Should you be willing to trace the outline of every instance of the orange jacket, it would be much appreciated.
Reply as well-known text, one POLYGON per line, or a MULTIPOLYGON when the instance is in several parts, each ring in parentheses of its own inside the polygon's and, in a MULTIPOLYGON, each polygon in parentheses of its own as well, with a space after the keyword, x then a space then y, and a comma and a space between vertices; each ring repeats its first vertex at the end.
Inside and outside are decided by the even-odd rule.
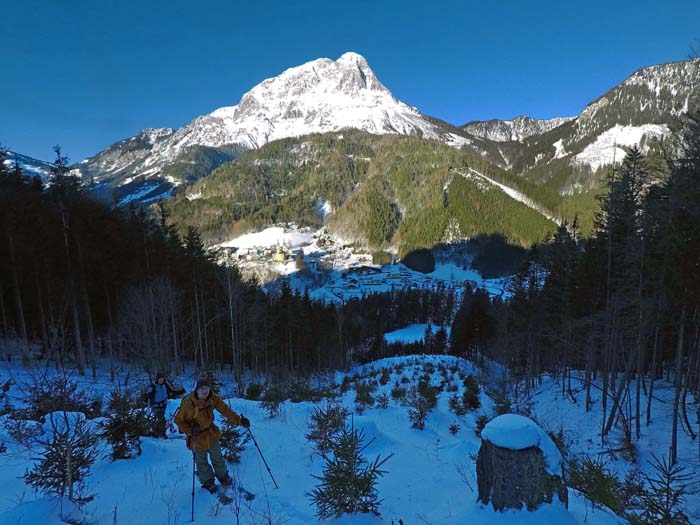
POLYGON ((241 417, 229 408, 227 404, 217 395, 211 392, 206 399, 197 399, 196 392, 192 392, 182 400, 178 413, 174 420, 178 427, 180 432, 187 435, 187 444, 188 448, 198 452, 207 450, 220 439, 221 433, 219 429, 214 423, 214 409, 221 413, 231 424, 240 425, 241 417), (193 426, 200 431, 193 434, 193 426))

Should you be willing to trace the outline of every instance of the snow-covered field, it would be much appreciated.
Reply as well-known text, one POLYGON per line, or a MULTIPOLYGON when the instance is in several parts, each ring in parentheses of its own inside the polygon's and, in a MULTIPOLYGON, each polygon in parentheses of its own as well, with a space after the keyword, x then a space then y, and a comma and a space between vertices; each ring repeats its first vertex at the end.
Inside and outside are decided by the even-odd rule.
MULTIPOLYGON (((405 525, 528 524, 620 524, 621 520, 605 510, 594 509, 577 491, 569 490, 569 509, 556 502, 531 513, 515 511, 499 512, 477 503, 475 457, 481 443, 475 432, 475 418, 480 414, 493 415, 493 401, 481 391, 481 409, 458 418, 448 407, 449 393, 442 391, 437 408, 430 413, 423 431, 411 428, 407 407, 390 400, 387 409, 373 407, 352 415, 353 426, 364 431, 367 439, 374 439, 364 455, 369 460, 394 454, 383 466, 387 473, 378 480, 381 517, 349 516, 326 522, 338 525, 398 524, 400 518, 405 525), (457 423, 459 430, 454 436, 447 427, 457 423)), ((255 447, 248 443, 239 465, 230 465, 230 471, 257 496, 252 502, 243 502, 239 523, 231 506, 222 507, 216 498, 196 485, 194 506, 195 523, 220 523, 309 525, 319 523, 308 494, 320 482, 312 476, 322 475, 323 462, 305 436, 313 409, 320 405, 311 402, 283 403, 279 416, 270 419, 259 402, 229 397, 234 390, 223 375, 223 395, 234 410, 245 414, 252 421, 252 430, 280 488, 275 489, 255 447)), ((142 438, 143 455, 133 460, 110 461, 106 447, 97 461, 86 484, 97 497, 84 508, 91 524, 182 524, 190 521, 192 481, 192 460, 181 435, 170 433, 167 439, 142 438)), ((58 501, 37 493, 23 483, 22 475, 38 458, 37 451, 27 451, 13 441, 3 427, 8 416, 0 417, 0 440, 8 449, 0 457, 0 524, 30 524, 59 525, 58 501)), ((346 373, 335 372, 334 382, 377 381, 375 396, 398 385, 409 387, 427 372, 435 386, 446 379, 461 394, 463 374, 487 375, 466 361, 447 356, 405 356, 386 359, 355 368, 346 373), (390 371, 390 379, 383 385, 378 381, 384 368, 390 371)), ((580 405, 560 396, 556 382, 546 381, 532 398, 532 412, 549 431, 563 427, 573 450, 597 452, 598 413, 580 414, 580 405)), ((21 367, 2 363, 0 382, 12 377, 16 383, 9 391, 10 402, 17 407, 23 400, 22 386, 29 382, 29 373, 21 367)), ((667 446, 662 440, 669 422, 659 414, 641 447, 640 457, 667 446)), ((81 377, 80 385, 95 394, 106 395, 113 387, 106 372, 100 372, 96 381, 81 377)), ((698 464, 689 439, 682 435, 681 462, 698 464)), ((352 412, 355 408, 355 392, 352 387, 337 399, 352 412)), ((170 417, 180 403, 171 399, 167 412, 170 417)), ((191 386, 191 376, 179 378, 184 387, 191 386)), ((124 381, 128 370, 119 372, 118 381, 124 381)), ((666 387, 659 387, 659 396, 665 400, 666 387)), ((697 503, 697 492, 689 502, 697 503)))

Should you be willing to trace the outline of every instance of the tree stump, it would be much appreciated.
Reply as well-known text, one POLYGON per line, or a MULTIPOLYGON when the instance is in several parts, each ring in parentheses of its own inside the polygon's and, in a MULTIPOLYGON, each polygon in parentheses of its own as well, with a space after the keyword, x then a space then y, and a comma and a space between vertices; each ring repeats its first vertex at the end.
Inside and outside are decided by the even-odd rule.
POLYGON ((493 419, 482 431, 482 442, 477 461, 478 500, 486 504, 490 502, 496 511, 510 508, 521 509, 523 505, 529 510, 534 510, 543 503, 551 503, 556 495, 559 501, 568 507, 568 493, 562 478, 562 458, 556 446, 542 428, 528 418, 513 414, 506 414, 493 419))

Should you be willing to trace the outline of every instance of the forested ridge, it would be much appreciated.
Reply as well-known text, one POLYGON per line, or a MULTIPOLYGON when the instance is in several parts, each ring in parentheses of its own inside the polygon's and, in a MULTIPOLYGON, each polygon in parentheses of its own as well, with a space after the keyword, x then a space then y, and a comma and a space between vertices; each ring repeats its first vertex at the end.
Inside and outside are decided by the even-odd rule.
POLYGON ((318 207, 327 202, 335 212, 326 223, 331 232, 375 250, 395 244, 402 255, 416 248, 431 247, 444 240, 450 232, 464 238, 484 233, 502 235, 515 244, 526 246, 542 239, 554 229, 554 225, 537 212, 512 199, 492 185, 464 178, 471 168, 489 177, 522 190, 537 202, 545 202, 536 186, 524 179, 513 176, 465 150, 459 150, 438 142, 407 136, 388 135, 380 136, 351 130, 341 132, 279 140, 244 154, 234 162, 226 163, 169 203, 171 214, 170 221, 184 232, 187 226, 195 226, 207 242, 218 242, 252 229, 279 222, 294 222, 300 225, 320 227, 323 221, 318 207))

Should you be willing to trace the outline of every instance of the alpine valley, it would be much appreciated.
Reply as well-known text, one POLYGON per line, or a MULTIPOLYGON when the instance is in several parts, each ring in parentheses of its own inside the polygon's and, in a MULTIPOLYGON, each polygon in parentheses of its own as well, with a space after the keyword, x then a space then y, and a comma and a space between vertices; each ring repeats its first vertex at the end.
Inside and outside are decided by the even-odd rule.
POLYGON ((636 146, 651 156, 676 149, 684 114, 700 109, 700 59, 645 67, 586 106, 578 116, 539 120, 523 116, 506 121, 492 120, 456 126, 433 118, 396 99, 380 81, 362 56, 348 51, 335 61, 323 58, 290 69, 253 87, 235 106, 221 108, 197 118, 181 129, 146 129, 75 165, 73 172, 112 191, 117 202, 139 201, 149 203, 167 197, 172 220, 182 232, 190 225, 198 228, 207 242, 214 243, 272 223, 289 222, 310 226, 326 225, 331 233, 374 250, 394 247, 399 253, 477 234, 500 234, 512 243, 526 246, 547 236, 561 220, 578 216, 582 230, 591 231, 593 215, 609 166, 621 161, 629 147, 636 146))

